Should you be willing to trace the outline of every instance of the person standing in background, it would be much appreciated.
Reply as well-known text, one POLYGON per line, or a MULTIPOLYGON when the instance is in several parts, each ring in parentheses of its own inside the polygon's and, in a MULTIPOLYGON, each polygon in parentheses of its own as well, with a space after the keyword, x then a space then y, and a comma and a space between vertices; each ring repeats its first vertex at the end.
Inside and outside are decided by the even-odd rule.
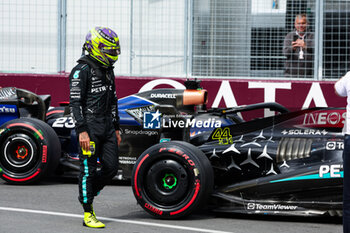
POLYGON ((313 72, 314 46, 314 34, 308 31, 309 22, 307 18, 306 14, 298 14, 295 18, 295 30, 287 34, 284 40, 283 53, 286 58, 285 65, 285 77, 304 78, 312 78, 313 72))

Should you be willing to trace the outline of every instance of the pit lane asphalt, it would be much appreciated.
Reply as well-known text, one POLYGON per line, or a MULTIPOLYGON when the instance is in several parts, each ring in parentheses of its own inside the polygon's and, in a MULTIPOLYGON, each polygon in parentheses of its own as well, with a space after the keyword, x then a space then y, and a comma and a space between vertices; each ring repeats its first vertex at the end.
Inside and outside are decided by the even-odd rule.
POLYGON ((163 232, 170 233, 181 232, 185 233, 201 232, 224 233, 228 232, 237 233, 325 233, 342 232, 341 218, 311 218, 287 217, 232 215, 217 215, 207 211, 187 217, 186 219, 169 221, 156 219, 145 213, 135 200, 130 186, 126 184, 115 184, 107 186, 95 200, 94 207, 97 215, 106 225, 106 229, 90 229, 82 226, 82 209, 77 199, 78 187, 76 180, 68 179, 56 179, 43 182, 37 185, 16 186, 7 184, 0 179, 0 233, 58 233, 101 232, 144 233, 163 232))

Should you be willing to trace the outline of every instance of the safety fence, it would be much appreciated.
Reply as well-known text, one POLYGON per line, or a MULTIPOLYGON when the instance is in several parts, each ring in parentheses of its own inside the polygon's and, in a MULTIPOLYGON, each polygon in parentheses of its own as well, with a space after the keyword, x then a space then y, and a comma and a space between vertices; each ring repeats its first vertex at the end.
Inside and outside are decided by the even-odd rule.
POLYGON ((59 0, 55 1, 37 0, 1 0, 0 5, 0 48, 1 52, 0 73, 65 73, 70 71, 81 54, 81 48, 88 30, 95 26, 108 26, 118 33, 121 44, 121 54, 115 68, 115 74, 123 76, 184 77, 244 79, 297 79, 324 80, 337 79, 349 71, 350 51, 350 1, 344 0, 179 0, 102 0, 98 1, 86 0, 59 0), (285 36, 294 29, 295 15, 305 13, 309 21, 308 33, 314 35, 313 44, 309 48, 312 54, 309 67, 311 74, 307 76, 285 76, 285 64, 289 58, 283 51, 285 36))

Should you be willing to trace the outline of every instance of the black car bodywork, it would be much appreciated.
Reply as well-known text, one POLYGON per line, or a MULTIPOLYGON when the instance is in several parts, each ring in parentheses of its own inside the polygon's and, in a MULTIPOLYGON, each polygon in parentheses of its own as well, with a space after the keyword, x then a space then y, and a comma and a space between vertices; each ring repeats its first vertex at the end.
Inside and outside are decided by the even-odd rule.
POLYGON ((281 114, 274 116, 234 125, 225 128, 230 136, 221 139, 214 133, 222 131, 219 129, 211 135, 212 142, 207 142, 199 147, 208 156, 215 171, 215 183, 217 187, 214 192, 212 201, 218 211, 242 212, 267 214, 304 215, 320 215, 324 214, 341 215, 342 205, 342 160, 343 138, 341 131, 344 111, 339 109, 308 109, 295 112, 281 114), (229 145, 224 145, 227 141, 229 145))
MULTIPOLYGON (((158 89, 132 95, 118 100, 122 137, 119 154, 120 166, 116 179, 131 179, 132 187, 138 203, 149 213, 161 218, 176 218, 188 215, 205 204, 215 211, 241 213, 299 215, 342 215, 342 160, 343 140, 342 129, 345 118, 345 109, 333 108, 316 108, 290 112, 281 105, 274 103, 264 103, 225 109, 206 109, 207 93, 199 88, 198 82, 187 82, 187 90, 165 89, 158 89), (276 115, 244 121, 241 116, 244 112, 259 109, 269 109, 276 112, 276 115)), ((36 182, 51 173, 62 175, 76 175, 79 170, 78 161, 78 145, 73 122, 66 106, 48 109, 50 96, 39 96, 25 90, 13 88, 3 88, 1 94, 0 118, 4 119, 0 128, 0 166, 3 170, 2 178, 11 183, 18 184, 36 182)))

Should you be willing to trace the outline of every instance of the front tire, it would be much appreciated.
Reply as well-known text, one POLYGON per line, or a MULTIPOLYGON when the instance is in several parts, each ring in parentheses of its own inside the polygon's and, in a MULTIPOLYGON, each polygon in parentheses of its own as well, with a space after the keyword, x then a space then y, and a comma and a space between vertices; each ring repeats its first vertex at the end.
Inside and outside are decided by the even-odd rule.
POLYGON ((171 141, 173 142, 161 143, 153 146, 146 150, 138 159, 134 167, 132 175, 132 186, 134 194, 138 202, 145 211, 154 216, 165 219, 174 219, 186 216, 203 206, 212 192, 213 184, 213 170, 209 161, 202 151, 188 143, 180 141, 171 141))
POLYGON ((31 184, 39 181, 53 172, 57 167, 61 153, 61 149, 59 140, 53 129, 46 123, 40 120, 32 118, 20 118, 7 122, 1 126, 0 132, 0 166, 3 170, 2 178, 9 183, 16 184, 31 184))

